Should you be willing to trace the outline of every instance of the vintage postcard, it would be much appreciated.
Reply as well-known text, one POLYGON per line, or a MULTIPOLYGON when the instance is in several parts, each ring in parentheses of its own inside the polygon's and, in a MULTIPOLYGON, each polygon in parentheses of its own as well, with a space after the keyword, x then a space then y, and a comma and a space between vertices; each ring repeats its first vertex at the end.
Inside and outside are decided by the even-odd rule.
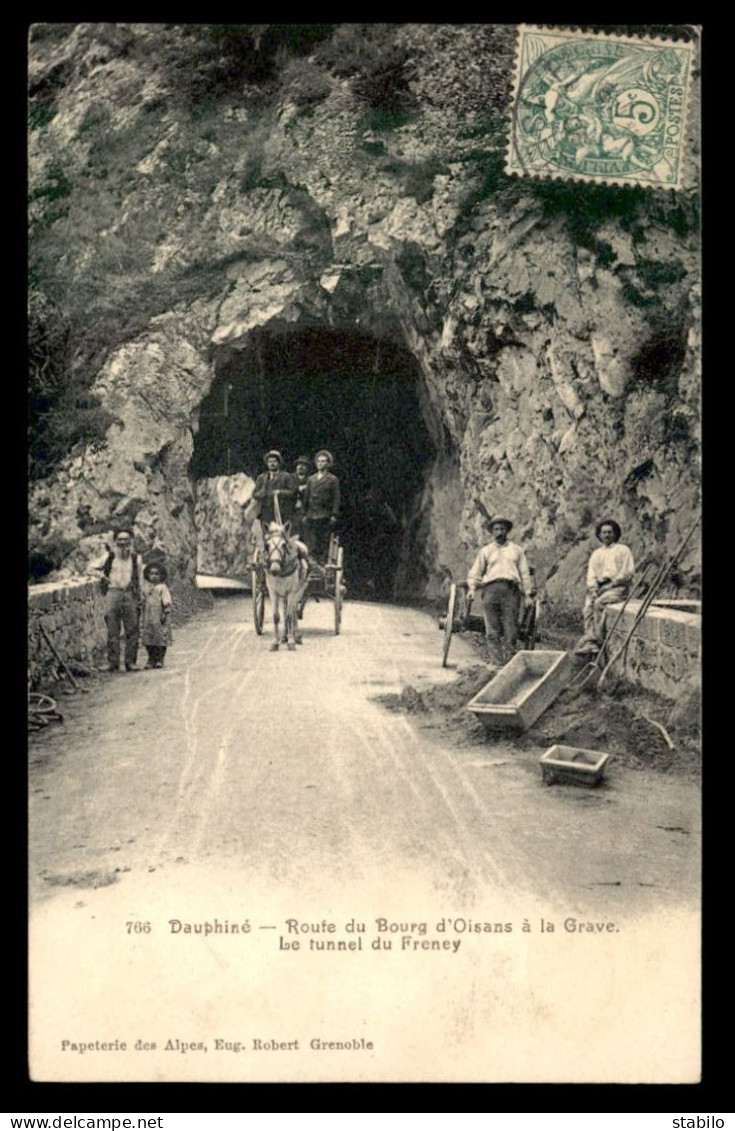
POLYGON ((700 427, 699 30, 691 25, 291 24, 36 23, 29 32, 29 706, 30 1074, 33 1081, 693 1083, 700 1078, 700 427))

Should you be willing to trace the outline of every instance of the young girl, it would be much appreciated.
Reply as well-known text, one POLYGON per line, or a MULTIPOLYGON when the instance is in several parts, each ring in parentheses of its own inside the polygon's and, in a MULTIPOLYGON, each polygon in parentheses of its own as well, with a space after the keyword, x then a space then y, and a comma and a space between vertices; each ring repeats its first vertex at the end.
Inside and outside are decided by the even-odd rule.
POLYGON ((166 584, 167 573, 163 564, 152 562, 145 567, 143 577, 149 584, 144 595, 141 625, 141 640, 148 653, 147 669, 162 668, 167 648, 173 641, 170 622, 172 606, 171 594, 166 584))

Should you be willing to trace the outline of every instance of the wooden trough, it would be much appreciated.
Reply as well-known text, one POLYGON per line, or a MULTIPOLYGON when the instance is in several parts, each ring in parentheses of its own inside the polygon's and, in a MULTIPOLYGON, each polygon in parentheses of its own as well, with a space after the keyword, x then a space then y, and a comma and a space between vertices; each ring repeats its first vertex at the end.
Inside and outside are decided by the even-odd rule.
POLYGON ((543 780, 546 785, 552 785, 557 782, 568 784, 591 787, 597 786, 601 780, 610 755, 603 752, 563 745, 553 745, 540 758, 543 780))
POLYGON ((510 730, 522 731, 530 727, 558 696, 568 683, 573 669, 572 660, 568 653, 560 651, 519 651, 512 659, 467 705, 466 709, 472 711, 489 731, 510 730))

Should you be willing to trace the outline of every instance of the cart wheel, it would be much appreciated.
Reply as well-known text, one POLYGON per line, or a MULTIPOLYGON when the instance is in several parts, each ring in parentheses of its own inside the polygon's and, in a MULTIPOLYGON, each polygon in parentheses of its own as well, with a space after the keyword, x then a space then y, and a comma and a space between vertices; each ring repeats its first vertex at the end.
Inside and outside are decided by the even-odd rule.
POLYGON ((263 630, 265 609, 265 583, 260 570, 256 565, 251 567, 251 586, 253 619, 255 630, 257 635, 261 635, 263 630))
POLYGON ((343 548, 339 547, 337 551, 336 562, 337 567, 334 572, 334 604, 335 626, 335 635, 338 635, 340 631, 343 594, 342 584, 343 580, 343 548))
POLYGON ((454 620, 457 592, 457 586, 453 582, 450 587, 446 618, 444 628, 443 653, 442 666, 446 668, 454 624, 454 620))
POLYGON ((49 696, 33 692, 29 696, 29 708, 33 713, 37 713, 49 715, 57 712, 57 706, 54 700, 49 696))

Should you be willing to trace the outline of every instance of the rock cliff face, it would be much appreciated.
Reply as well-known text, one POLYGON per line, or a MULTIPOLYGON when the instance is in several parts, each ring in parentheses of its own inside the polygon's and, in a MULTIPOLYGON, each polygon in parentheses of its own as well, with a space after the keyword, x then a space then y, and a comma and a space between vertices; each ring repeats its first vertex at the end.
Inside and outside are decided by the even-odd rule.
MULTIPOLYGON (((163 549, 180 582, 192 582, 197 561, 225 569, 238 557, 230 518, 215 550, 216 498, 231 499, 258 471, 267 446, 288 446, 288 458, 324 445, 333 449, 345 484, 352 484, 344 536, 354 559, 374 560, 367 588, 388 571, 381 595, 438 596, 450 575, 462 578, 494 511, 509 514, 553 600, 576 606, 598 517, 616 516, 638 558, 672 552, 695 517, 699 503, 699 322, 696 105, 689 149, 689 182, 681 193, 525 181, 502 173, 507 91, 512 75, 512 27, 402 25, 390 31, 390 52, 401 61, 403 85, 385 112, 334 51, 345 31, 324 29, 321 45, 257 70, 262 34, 252 31, 249 75, 192 91, 181 84, 182 59, 195 67, 204 32, 173 25, 41 25, 32 35, 30 148, 32 281, 44 300, 43 339, 54 319, 65 327, 66 372, 106 414, 102 427, 38 470, 31 489, 31 548, 39 575, 78 572, 92 548, 120 521, 133 523, 141 549, 163 549), (197 535, 197 483, 228 473, 239 476, 230 487, 202 487, 197 535), (387 471, 405 453, 416 473, 387 471)), ((694 543, 680 567, 681 585, 697 593, 700 559, 694 543)))
POLYGON ((255 481, 241 473, 199 481, 195 511, 195 523, 198 535, 197 572, 204 574, 223 575, 233 580, 248 581, 249 571, 252 548, 247 539, 243 518, 243 508, 251 498, 255 481))

